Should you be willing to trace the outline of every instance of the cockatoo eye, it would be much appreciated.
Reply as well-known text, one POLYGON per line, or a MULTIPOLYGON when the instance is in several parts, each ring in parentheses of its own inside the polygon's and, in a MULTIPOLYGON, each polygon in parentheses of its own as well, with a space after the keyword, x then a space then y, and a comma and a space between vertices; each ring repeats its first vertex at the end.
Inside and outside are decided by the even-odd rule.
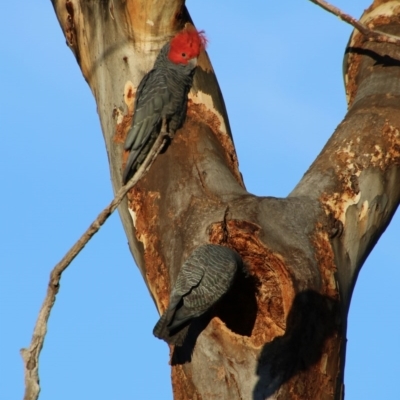
POLYGON ((182 52, 184 53, 181 54, 183 58, 186 58, 186 53, 182 52))

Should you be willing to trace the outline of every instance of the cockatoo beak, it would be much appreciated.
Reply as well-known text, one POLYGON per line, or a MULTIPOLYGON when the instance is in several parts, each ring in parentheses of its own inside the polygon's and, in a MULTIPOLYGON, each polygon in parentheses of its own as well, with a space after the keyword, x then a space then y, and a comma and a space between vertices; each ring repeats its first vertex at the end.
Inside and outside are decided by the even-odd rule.
POLYGON ((193 58, 188 61, 188 63, 191 68, 195 68, 197 65, 197 57, 195 57, 193 58))

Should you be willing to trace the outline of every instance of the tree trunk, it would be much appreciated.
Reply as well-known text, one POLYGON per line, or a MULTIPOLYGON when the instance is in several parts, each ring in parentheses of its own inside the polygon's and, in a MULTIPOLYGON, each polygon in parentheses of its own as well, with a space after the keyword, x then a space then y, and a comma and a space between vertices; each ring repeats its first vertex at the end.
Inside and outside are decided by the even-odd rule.
MULTIPOLYGON (((183 348, 171 348, 172 379, 174 399, 342 399, 347 315, 352 291, 362 264, 393 216, 400 200, 400 47, 390 44, 368 42, 356 31, 350 40, 345 62, 345 75, 349 106, 348 113, 301 181, 287 198, 256 197, 246 191, 240 174, 223 99, 207 53, 201 55, 190 95, 187 120, 166 151, 158 157, 147 175, 131 190, 119 211, 133 255, 159 311, 163 312, 168 304, 170 289, 184 260, 194 248, 205 243, 223 244, 239 251, 249 271, 249 276, 238 282, 229 294, 213 311, 211 315, 193 328, 183 348)), ((108 153, 114 192, 121 187, 123 165, 126 160, 123 143, 132 118, 134 95, 141 78, 151 67, 161 46, 190 19, 183 0, 107 0, 95 2, 86 0, 53 0, 55 11, 66 38, 95 97, 108 153)), ((382 31, 400 35, 400 1, 377 0, 363 15, 363 21, 382 31)))

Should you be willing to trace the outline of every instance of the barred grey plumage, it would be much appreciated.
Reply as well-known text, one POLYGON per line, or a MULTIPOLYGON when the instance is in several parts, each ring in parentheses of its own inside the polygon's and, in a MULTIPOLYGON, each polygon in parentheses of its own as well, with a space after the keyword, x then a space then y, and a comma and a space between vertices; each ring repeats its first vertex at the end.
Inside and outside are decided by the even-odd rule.
POLYGON ((156 59, 153 69, 144 76, 139 85, 136 93, 133 120, 124 145, 124 149, 130 152, 123 175, 123 183, 126 183, 143 162, 160 133, 172 137, 177 129, 183 125, 186 115, 188 93, 192 85, 194 72, 197 65, 197 58, 201 50, 205 47, 206 41, 202 33, 192 28, 180 32, 166 44, 162 48, 156 59))
POLYGON ((154 327, 153 334, 169 343, 181 346, 187 333, 190 323, 193 319, 202 315, 207 311, 228 292, 234 281, 237 271, 243 267, 242 259, 236 251, 226 247, 210 244, 206 244, 195 249, 181 267, 174 286, 171 292, 169 306, 154 327))

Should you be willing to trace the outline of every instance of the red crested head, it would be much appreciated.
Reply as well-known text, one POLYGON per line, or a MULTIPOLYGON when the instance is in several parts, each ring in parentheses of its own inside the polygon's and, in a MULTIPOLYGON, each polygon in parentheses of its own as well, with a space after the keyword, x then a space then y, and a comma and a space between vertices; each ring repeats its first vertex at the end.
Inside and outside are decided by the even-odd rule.
POLYGON ((183 30, 178 33, 171 39, 170 44, 170 50, 168 54, 169 60, 177 64, 188 64, 188 61, 199 56, 200 52, 205 48, 207 44, 207 40, 204 31, 197 31, 194 27, 190 27, 183 30))

